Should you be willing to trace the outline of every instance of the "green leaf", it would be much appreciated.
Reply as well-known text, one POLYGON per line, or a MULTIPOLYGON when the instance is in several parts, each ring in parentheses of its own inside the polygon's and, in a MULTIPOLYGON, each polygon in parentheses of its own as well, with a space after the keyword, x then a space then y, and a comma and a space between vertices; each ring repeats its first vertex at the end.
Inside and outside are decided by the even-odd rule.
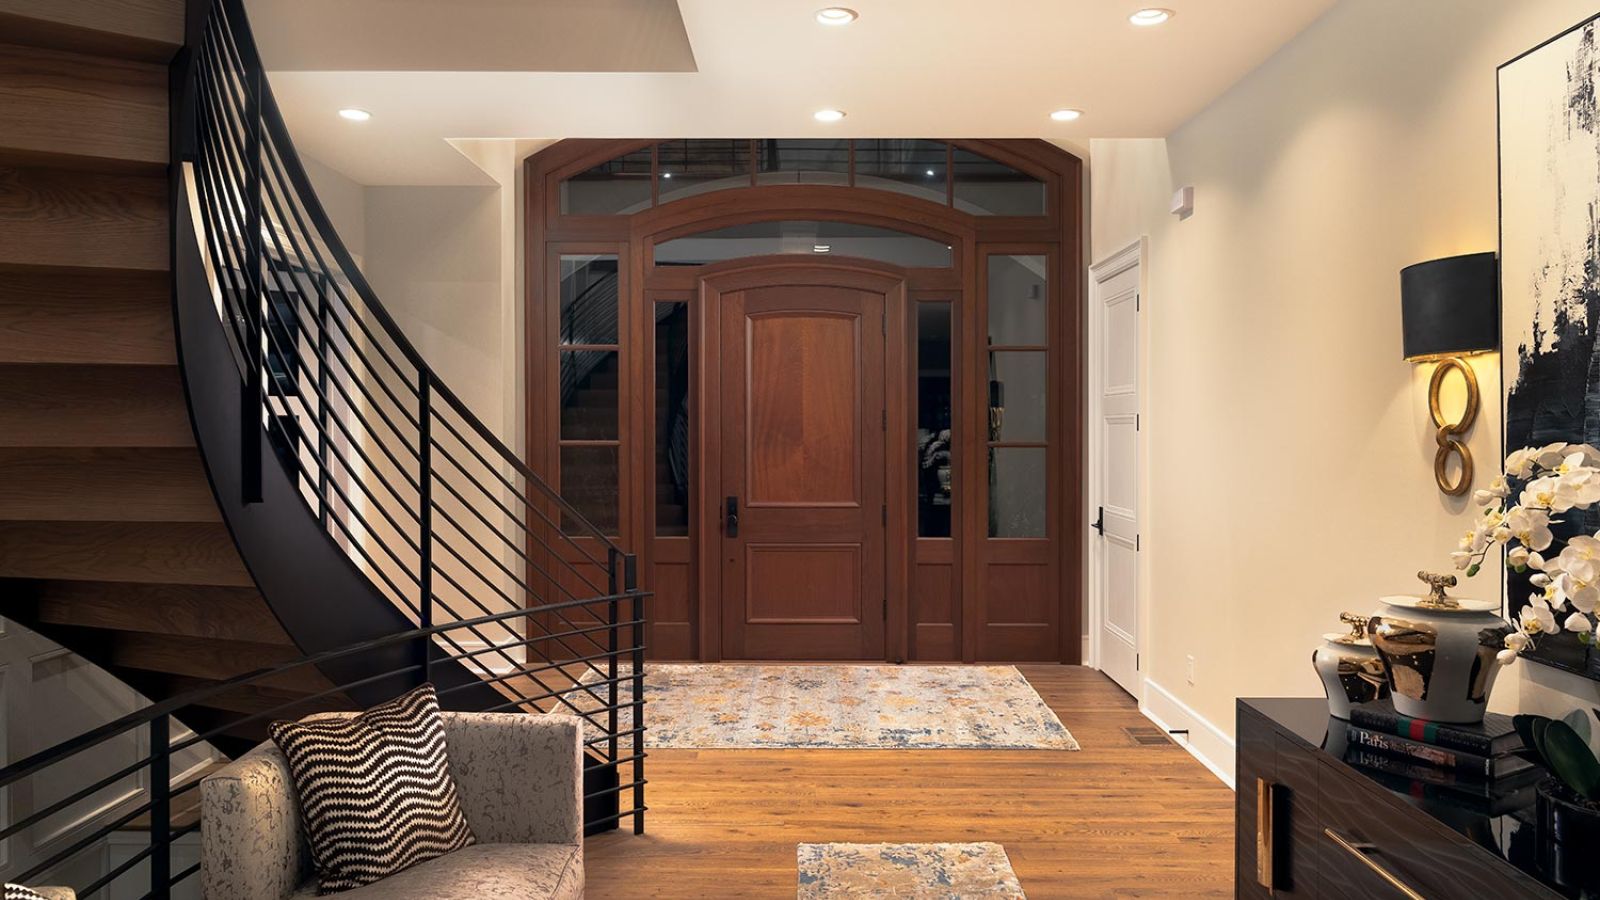
POLYGON ((1472 563, 1466 571, 1465 573, 1467 577, 1472 577, 1476 575, 1480 568, 1479 563, 1472 563))
POLYGON ((1591 728, 1588 712, 1580 709, 1574 709, 1561 719, 1587 744, 1591 737, 1591 728))
POLYGON ((1550 761, 1552 772, 1568 787, 1587 799, 1594 800, 1600 799, 1600 763, 1589 749, 1585 741, 1565 722, 1553 721, 1545 728, 1541 744, 1542 754, 1550 761))
POLYGON ((1525 751, 1539 764, 1547 769, 1553 768, 1543 754, 1541 740, 1544 729, 1552 720, 1546 717, 1530 714, 1513 715, 1513 726, 1522 740, 1525 751))

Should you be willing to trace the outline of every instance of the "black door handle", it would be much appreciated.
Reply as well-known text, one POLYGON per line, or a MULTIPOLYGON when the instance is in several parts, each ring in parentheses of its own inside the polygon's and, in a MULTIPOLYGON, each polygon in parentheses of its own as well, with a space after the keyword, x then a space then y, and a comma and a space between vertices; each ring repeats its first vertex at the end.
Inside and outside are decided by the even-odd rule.
POLYGON ((726 500, 725 533, 728 538, 738 538, 739 523, 738 500, 737 496, 728 496, 726 500))
POLYGON ((1101 505, 1098 509, 1097 519, 1091 525, 1100 535, 1104 536, 1104 507, 1101 505))

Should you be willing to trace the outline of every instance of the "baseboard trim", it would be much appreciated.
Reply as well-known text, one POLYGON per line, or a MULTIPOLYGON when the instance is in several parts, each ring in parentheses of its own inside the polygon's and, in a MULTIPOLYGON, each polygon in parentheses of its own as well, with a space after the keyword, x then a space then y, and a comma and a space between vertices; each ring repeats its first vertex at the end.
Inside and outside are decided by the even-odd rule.
POLYGON ((1188 735, 1176 734, 1173 738, 1231 789, 1235 788, 1235 741, 1230 735, 1200 715, 1170 692, 1152 680, 1146 678, 1144 696, 1140 709, 1141 713, 1169 733, 1175 729, 1187 729, 1188 735))

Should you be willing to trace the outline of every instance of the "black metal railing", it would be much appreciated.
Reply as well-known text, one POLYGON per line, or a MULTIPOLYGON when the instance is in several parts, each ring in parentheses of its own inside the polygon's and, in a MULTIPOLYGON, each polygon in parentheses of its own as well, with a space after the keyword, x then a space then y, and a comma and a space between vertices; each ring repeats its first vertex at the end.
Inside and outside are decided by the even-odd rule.
POLYGON ((204 261, 203 290, 179 278, 179 309, 214 307, 234 363, 184 377, 237 381, 240 417, 237 499, 228 492, 222 507, 263 507, 263 474, 270 465, 290 477, 306 513, 296 513, 315 541, 327 540, 403 618, 410 627, 172 697, 0 769, 0 790, 48 774, 53 785, 74 784, 65 797, 36 808, 9 808, 0 819, 0 841, 24 833, 122 778, 144 775, 145 801, 125 804, 51 842, 48 855, 15 865, 9 880, 27 881, 62 870, 62 863, 113 832, 143 821, 149 847, 80 888, 80 897, 147 876, 149 896, 165 896, 196 867, 172 872, 172 845, 202 823, 173 825, 173 807, 199 782, 173 783, 172 754, 223 738, 258 740, 266 722, 333 707, 353 708, 422 681, 434 681, 452 708, 580 715, 586 731, 586 830, 613 826, 630 817, 636 834, 644 830, 644 592, 637 590, 636 560, 530 469, 429 367, 377 298, 317 197, 269 89, 241 0, 191 0, 186 46, 173 66, 174 215, 195 233, 195 244, 173 250, 204 261), (219 695, 261 686, 297 669, 316 669, 330 686, 255 713, 220 713, 219 695), (135 731, 149 738, 149 755, 106 777, 85 773, 83 752, 135 731), (208 723, 193 736, 174 740, 173 720, 208 723))
MULTIPOLYGON (((113 785, 137 778, 148 786, 139 799, 122 802, 88 825, 59 836, 46 856, 24 861, 25 867, 6 876, 7 882, 60 884, 54 878, 70 861, 114 833, 135 828, 148 831, 148 845, 75 888, 80 899, 105 891, 125 896, 168 897, 175 886, 199 873, 198 862, 173 872, 172 848, 204 825, 192 816, 175 822, 175 810, 197 805, 200 776, 173 782, 170 762, 176 755, 249 728, 263 729, 271 721, 352 706, 347 696, 361 688, 396 694, 429 680, 440 639, 490 626, 509 627, 558 612, 631 604, 632 617, 598 626, 540 633, 524 642, 544 660, 496 678, 504 700, 480 710, 537 713, 556 708, 583 718, 585 747, 619 766, 619 778, 585 794, 585 802, 633 793, 634 806, 584 823, 589 831, 629 816, 641 822, 644 753, 638 731, 630 728, 632 750, 617 754, 618 731, 605 723, 626 709, 633 724, 643 721, 639 664, 643 651, 640 594, 632 592, 500 613, 411 630, 278 664, 158 702, 0 769, 0 792, 8 793, 28 779, 50 776, 56 793, 73 784, 60 798, 10 817, 0 827, 0 842, 41 826, 113 785), (174 722, 189 710, 257 686, 280 684, 285 675, 313 669, 323 672, 361 662, 368 674, 252 713, 236 713, 218 725, 176 740, 174 722), (633 660, 634 668, 604 681, 593 678, 588 668, 559 649, 561 640, 594 634, 598 627, 616 650, 633 660), (149 753, 106 774, 65 782, 63 774, 86 769, 97 774, 105 767, 81 764, 91 752, 130 735, 146 739, 149 753), (633 688, 627 700, 605 706, 592 693, 597 687, 614 690, 625 681, 633 688), (520 679, 522 694, 507 688, 520 679)), ((468 682, 437 687, 442 707, 450 708, 453 697, 480 685, 468 682)), ((485 647, 458 658, 471 659, 494 652, 485 647)))

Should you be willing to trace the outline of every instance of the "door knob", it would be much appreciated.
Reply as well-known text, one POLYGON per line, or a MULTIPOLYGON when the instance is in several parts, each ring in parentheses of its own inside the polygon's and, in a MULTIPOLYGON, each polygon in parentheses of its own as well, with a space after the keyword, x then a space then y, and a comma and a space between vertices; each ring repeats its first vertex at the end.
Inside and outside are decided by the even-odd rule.
POLYGON ((739 502, 737 496, 728 496, 726 500, 725 531, 727 538, 738 538, 739 520, 738 506, 739 502))

